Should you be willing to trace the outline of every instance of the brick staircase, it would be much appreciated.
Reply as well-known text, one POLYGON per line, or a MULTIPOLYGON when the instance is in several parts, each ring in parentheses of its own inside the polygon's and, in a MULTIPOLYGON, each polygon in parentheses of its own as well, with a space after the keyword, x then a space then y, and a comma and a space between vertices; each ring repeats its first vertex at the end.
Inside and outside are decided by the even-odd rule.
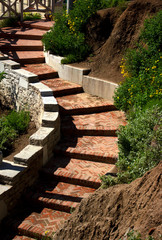
MULTIPOLYGON (((53 93, 57 100, 60 108, 61 122, 61 139, 55 148, 53 157, 41 171, 37 184, 24 194, 24 205, 19 207, 19 209, 5 220, 4 226, 10 226, 10 230, 11 234, 4 233, 1 239, 27 240, 32 239, 41 239, 44 237, 50 236, 60 228, 65 220, 69 218, 71 213, 83 198, 87 197, 100 187, 101 183, 99 175, 108 174, 113 173, 114 165, 117 159, 118 152, 116 131, 120 125, 126 125, 124 114, 116 110, 112 102, 101 98, 84 93, 81 86, 73 83, 68 82, 58 77, 58 73, 44 63, 44 58, 39 39, 41 39, 42 35, 48 28, 48 24, 44 23, 44 30, 42 30, 43 24, 27 22, 22 28, 17 28, 13 29, 9 28, 1 29, 0 36, 0 51, 10 55, 10 59, 20 62, 23 68, 38 75, 40 81, 52 89, 53 93)), ((48 93, 42 92, 45 97, 48 93)))

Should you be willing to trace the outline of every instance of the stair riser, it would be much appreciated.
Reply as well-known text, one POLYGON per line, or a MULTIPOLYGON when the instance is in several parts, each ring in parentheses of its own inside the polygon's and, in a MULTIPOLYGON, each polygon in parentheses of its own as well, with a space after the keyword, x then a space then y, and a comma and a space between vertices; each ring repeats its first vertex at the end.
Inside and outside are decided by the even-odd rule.
POLYGON ((45 62, 45 58, 36 58, 34 59, 31 58, 27 59, 17 59, 13 60, 15 61, 21 64, 21 65, 28 64, 43 63, 45 62))
POLYGON ((8 46, 1 46, 0 49, 2 51, 43 51, 43 46, 15 46, 9 45, 11 46, 6 45, 8 46))
POLYGON ((19 234, 24 235, 28 237, 30 237, 38 240, 42 240, 44 238, 45 240, 45 234, 44 236, 36 232, 33 232, 29 230, 19 228, 18 230, 19 234))
POLYGON ((72 109, 66 110, 60 106, 60 114, 63 115, 76 115, 85 114, 96 113, 110 111, 116 110, 115 106, 105 106, 95 107, 76 109, 72 109))
MULTIPOLYGON (((40 80, 45 80, 54 78, 58 77, 58 72, 54 72, 52 73, 38 74, 39 81, 40 80)), ((50 86, 49 85, 49 87, 50 87, 50 86)))
MULTIPOLYGON (((71 212, 71 208, 70 206, 66 206, 50 202, 48 202, 44 200, 45 201, 37 200, 32 200, 32 204, 38 206, 45 208, 49 208, 54 210, 61 211, 69 213, 71 212)), ((31 202, 31 199, 28 200, 31 202)))
POLYGON ((41 173, 40 173, 42 177, 46 177, 44 178, 51 180, 49 179, 56 180, 62 182, 68 183, 70 184, 82 186, 87 187, 98 189, 101 185, 101 183, 97 182, 90 181, 78 178, 67 177, 65 176, 61 176, 53 174, 49 174, 48 172, 48 174, 42 171, 41 173))
POLYGON ((72 129, 63 129, 62 127, 61 132, 62 136, 68 136, 66 135, 72 134, 78 136, 84 136, 82 135, 87 136, 117 136, 116 131, 117 130, 88 130, 72 129))
POLYGON ((80 93, 84 92, 83 91, 82 87, 80 88, 69 89, 54 91, 53 93, 55 97, 58 97, 70 95, 80 93))
POLYGON ((42 36, 36 35, 35 36, 31 35, 26 35, 18 34, 14 34, 0 33, 0 38, 15 39, 21 39, 36 40, 41 40, 42 38, 42 36))
POLYGON ((86 154, 78 153, 73 153, 65 151, 62 151, 58 149, 56 149, 55 148, 54 153, 59 154, 70 157, 71 158, 80 159, 90 161, 97 162, 101 162, 111 164, 115 164, 117 161, 117 157, 112 157, 106 156, 106 157, 98 155, 88 154, 84 153, 86 154))
POLYGON ((42 26, 38 25, 34 25, 34 26, 30 24, 24 23, 20 23, 19 25, 23 27, 28 28, 36 29, 43 30, 47 31, 50 30, 50 27, 42 26))

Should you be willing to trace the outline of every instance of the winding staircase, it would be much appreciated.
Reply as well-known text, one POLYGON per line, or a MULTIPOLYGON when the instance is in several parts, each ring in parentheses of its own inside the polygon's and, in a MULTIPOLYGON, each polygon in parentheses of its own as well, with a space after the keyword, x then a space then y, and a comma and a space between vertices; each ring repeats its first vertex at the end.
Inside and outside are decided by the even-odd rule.
POLYGON ((83 88, 79 85, 65 81, 59 78, 57 72, 46 64, 43 52, 43 47, 41 41, 42 35, 49 29, 51 22, 26 22, 22 27, 14 28, 4 28, 0 30, 0 51, 7 54, 13 60, 20 63, 23 68, 38 75, 40 81, 51 88, 58 102, 60 108, 61 124, 61 139, 54 150, 54 156, 40 172, 40 176, 37 182, 23 197, 23 205, 21 206, 5 220, 4 228, 10 226, 10 231, 6 230, 2 234, 1 239, 12 239, 16 240, 21 239, 44 239, 43 237, 51 236, 55 232, 62 226, 63 222, 69 218, 72 212, 83 198, 87 197, 100 187, 101 183, 99 175, 114 173, 113 172, 114 165, 117 159, 118 152, 116 131, 120 125, 125 125, 125 121, 124 114, 116 110, 112 102, 83 92, 83 88))

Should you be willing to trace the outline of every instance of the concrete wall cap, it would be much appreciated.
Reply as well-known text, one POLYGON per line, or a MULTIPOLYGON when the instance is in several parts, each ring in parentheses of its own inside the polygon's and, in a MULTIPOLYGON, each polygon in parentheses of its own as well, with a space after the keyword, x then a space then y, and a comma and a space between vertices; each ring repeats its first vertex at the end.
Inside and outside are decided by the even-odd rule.
POLYGON ((31 83, 32 87, 33 86, 40 91, 42 97, 43 96, 53 96, 53 92, 49 87, 44 84, 40 82, 36 82, 38 83, 31 83))
POLYGON ((21 76, 22 76, 28 79, 29 82, 33 82, 37 80, 38 82, 38 76, 37 75, 30 72, 24 69, 15 69, 14 72, 20 75, 21 76))
POLYGON ((8 66, 12 69, 19 69, 20 68, 20 64, 14 61, 7 59, 2 61, 3 64, 8 66))

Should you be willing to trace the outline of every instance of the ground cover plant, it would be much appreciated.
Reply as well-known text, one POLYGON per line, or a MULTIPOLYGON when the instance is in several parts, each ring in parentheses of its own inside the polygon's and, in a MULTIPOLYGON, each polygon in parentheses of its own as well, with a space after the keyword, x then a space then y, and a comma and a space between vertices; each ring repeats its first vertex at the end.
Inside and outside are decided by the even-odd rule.
MULTIPOLYGON (((20 21, 20 15, 15 16, 14 14, 13 16, 6 18, 0 21, 0 25, 1 29, 3 27, 13 27, 17 26, 19 21, 20 21)), ((41 19, 41 14, 37 13, 29 13, 27 12, 23 14, 23 21, 30 21, 38 19, 41 19)))
POLYGON ((45 34, 42 41, 43 41, 46 51, 49 51, 54 54, 66 57, 61 63, 67 63, 79 61, 83 60, 90 52, 91 50, 86 42, 85 33, 85 26, 88 20, 97 10, 118 5, 127 1, 123 0, 110 1, 108 0, 78 0, 74 1, 73 8, 68 15, 65 10, 62 14, 55 14, 54 19, 55 23, 51 31, 45 34))
POLYGON ((121 110, 126 111, 133 107, 138 106, 142 107, 149 101, 153 99, 161 99, 162 93, 162 55, 161 51, 162 45, 162 30, 161 26, 162 10, 157 15, 145 21, 144 27, 139 38, 139 42, 136 49, 129 49, 123 59, 121 66, 121 72, 126 79, 119 87, 116 92, 114 99, 116 107, 121 110))
POLYGON ((161 96, 162 92, 162 78, 161 80, 162 72, 162 54, 161 56, 162 37, 161 24, 162 10, 158 14, 145 21, 144 27, 141 33, 139 42, 136 49, 129 49, 126 53, 121 66, 121 71, 126 80, 122 83, 121 83, 114 96, 115 104, 120 110, 126 111, 128 119, 128 124, 125 126, 121 126, 118 132, 118 146, 119 150, 118 161, 116 165, 118 169, 117 177, 105 176, 101 177, 103 187, 107 187, 119 183, 129 183, 139 177, 143 176, 144 173, 157 165, 161 159, 162 127, 162 100, 161 96))
POLYGON ((12 148, 14 141, 18 136, 26 132, 29 124, 30 120, 29 112, 25 111, 21 110, 23 111, 15 112, 17 111, 12 111, 9 115, 1 117, 0 120, 0 149, 3 153, 4 155, 8 153, 12 148))

